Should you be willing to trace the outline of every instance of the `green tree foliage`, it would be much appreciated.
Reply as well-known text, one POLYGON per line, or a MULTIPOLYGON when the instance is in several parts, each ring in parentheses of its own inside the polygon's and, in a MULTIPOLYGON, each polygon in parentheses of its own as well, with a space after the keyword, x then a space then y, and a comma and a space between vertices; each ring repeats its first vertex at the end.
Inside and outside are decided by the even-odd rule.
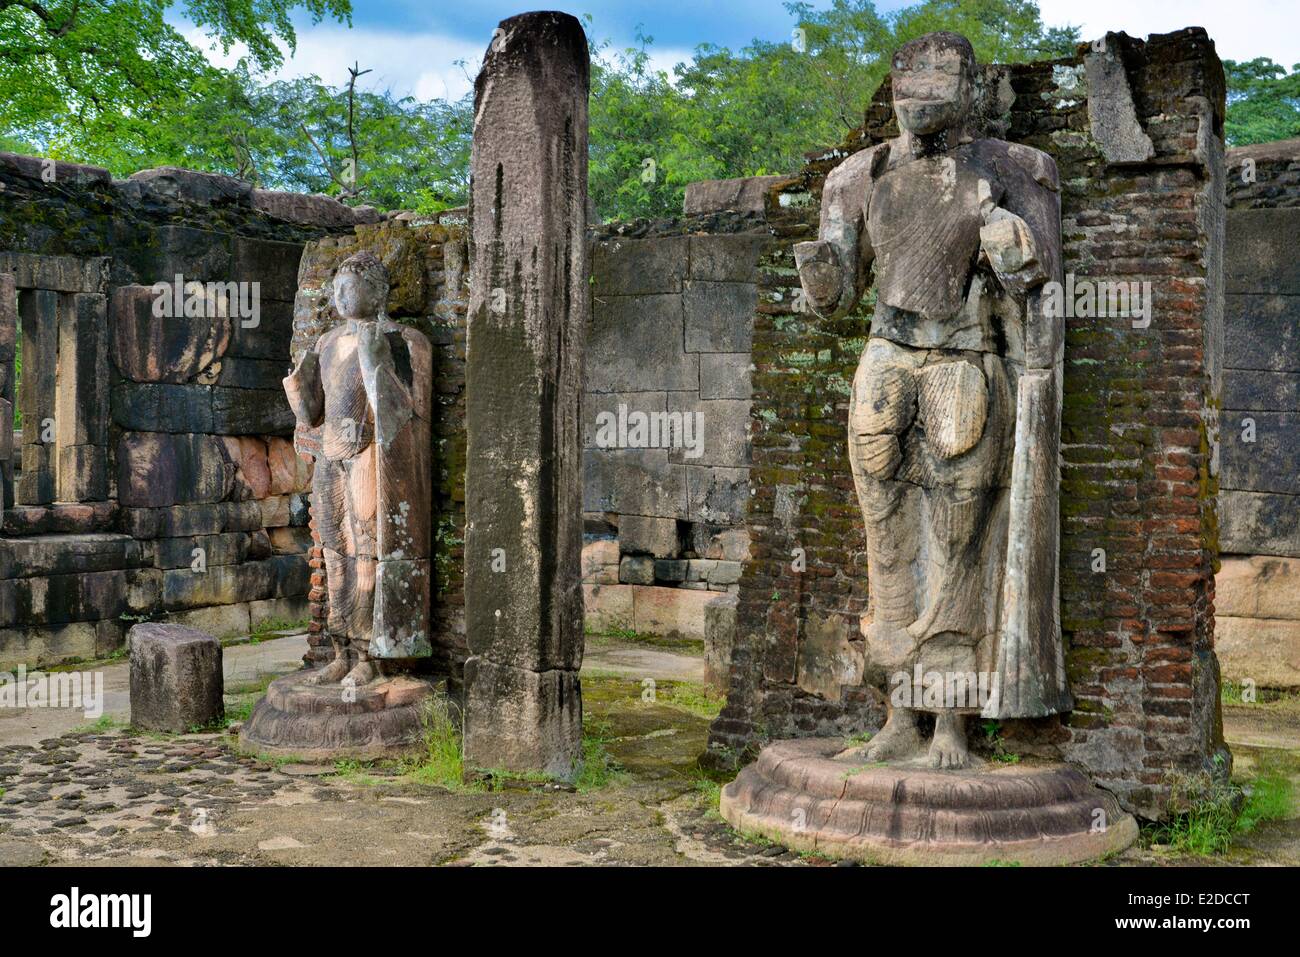
POLYGON ((1225 134, 1229 144, 1234 146, 1266 142, 1300 136, 1300 64, 1293 65, 1291 73, 1268 58, 1257 58, 1246 62, 1224 61, 1228 87, 1225 134))
MULTIPOLYGON (((10 145, 25 144, 45 154, 69 159, 90 157, 117 171, 140 168, 137 160, 159 153, 155 138, 163 139, 162 152, 178 147, 167 127, 170 119, 230 88, 231 79, 209 65, 203 55, 164 19, 174 0, 0 0, 0 127, 10 145)), ((185 0, 180 10, 228 52, 236 43, 248 48, 247 60, 258 72, 276 68, 284 59, 277 41, 293 51, 297 39, 289 15, 298 8, 307 11, 316 23, 327 16, 350 24, 350 0, 185 0)))
POLYGON ((710 44, 701 44, 690 62, 677 65, 673 79, 650 68, 646 50, 651 38, 641 36, 642 47, 611 55, 606 47, 593 52, 591 189, 599 212, 610 218, 670 215, 680 210, 686 183, 701 179, 789 172, 801 167, 807 150, 834 145, 861 122, 870 97, 888 72, 891 52, 903 43, 934 30, 952 30, 968 36, 982 62, 1016 62, 1070 55, 1079 39, 1077 28, 1046 28, 1035 4, 1026 0, 925 0, 892 13, 879 13, 873 0, 834 0, 829 8, 821 11, 802 1, 785 4, 792 20, 790 37, 779 42, 756 40, 738 53, 710 44), (646 159, 654 160, 654 178, 646 176, 646 159))

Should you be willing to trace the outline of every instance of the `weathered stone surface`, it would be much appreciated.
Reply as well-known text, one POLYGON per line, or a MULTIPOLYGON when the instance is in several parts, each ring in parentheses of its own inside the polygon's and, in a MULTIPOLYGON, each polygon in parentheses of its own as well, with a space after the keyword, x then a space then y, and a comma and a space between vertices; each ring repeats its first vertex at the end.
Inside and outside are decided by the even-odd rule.
POLYGON ((584 456, 582 509, 589 512, 607 512, 665 518, 686 517, 688 513, 687 500, 686 466, 671 462, 668 449, 593 451, 584 456))
POLYGON ((257 283, 258 300, 274 300, 292 302, 296 294, 299 263, 302 255, 302 248, 300 244, 257 239, 249 237, 237 237, 235 241, 231 279, 237 282, 257 283))
POLYGON ((681 544, 676 520, 671 518, 657 518, 638 515, 625 514, 620 518, 618 546, 624 553, 652 555, 657 558, 676 558, 681 550, 681 544))
POLYGON ((653 415, 661 417, 667 410, 667 393, 663 391, 609 393, 588 391, 583 395, 582 410, 582 444, 584 449, 609 449, 618 448, 620 424, 631 440, 630 424, 640 421, 648 422, 653 415))
POLYGON ((1277 492, 1300 496, 1300 413, 1252 412, 1225 412, 1222 419, 1221 436, 1221 482, 1224 488, 1260 492, 1277 492))
POLYGON ((424 748, 424 712, 443 687, 410 675, 400 675, 356 687, 353 694, 341 695, 336 685, 311 684, 312 671, 290 675, 273 681, 240 732, 241 743, 253 752, 306 758, 310 760, 374 760, 417 754, 424 748))
POLYGON ((1222 551, 1229 553, 1300 557, 1300 508, 1294 495, 1264 493, 1248 491, 1224 490, 1219 497, 1220 538, 1222 551))
POLYGON ((137 431, 212 433, 214 429, 210 387, 206 385, 150 383, 137 383, 129 381, 119 382, 112 390, 112 415, 114 423, 124 430, 137 431))
POLYGON ((237 564, 250 558, 250 532, 228 532, 217 534, 158 539, 152 545, 152 565, 162 569, 190 569, 196 566, 196 559, 202 558, 197 564, 207 566, 237 564), (201 551, 201 557, 195 554, 196 549, 201 551))
POLYGON ((591 253, 596 296, 594 304, 598 310, 606 293, 618 296, 649 296, 662 293, 681 293, 689 259, 689 239, 684 236, 645 239, 615 239, 594 244, 591 253))
POLYGON ((1288 250, 1295 248, 1300 241, 1300 219, 1286 209, 1250 209, 1234 211, 1227 219, 1224 265, 1225 291, 1229 294, 1300 294, 1300 279, 1288 250))
POLYGON ((81 187, 106 186, 113 180, 110 171, 99 167, 7 152, 0 152, 0 167, 11 170, 26 178, 59 185, 81 187))
POLYGON ((141 544, 129 536, 115 533, 92 533, 88 534, 56 534, 0 539, 0 579, 95 572, 138 567, 141 563, 141 544))
POLYGON ((106 257, 92 257, 48 255, 6 251, 0 253, 0 273, 12 274, 18 288, 74 293, 103 293, 108 277, 110 259, 106 257))
POLYGON ((22 432, 22 471, 16 483, 15 500, 17 504, 47 504, 55 500, 55 477, 54 440, 59 304, 59 294, 46 290, 35 290, 19 299, 23 372, 18 389, 18 407, 22 412, 25 426, 22 432))
POLYGON ((267 457, 270 474, 269 493, 275 495, 309 491, 311 486, 312 464, 310 457, 298 454, 289 440, 277 437, 270 437, 267 441, 267 457))
POLYGON ((571 779, 581 760, 581 728, 582 706, 581 685, 576 671, 566 670, 535 671, 497 664, 481 656, 471 656, 466 663, 466 685, 478 692, 466 696, 465 721, 465 752, 467 765, 479 768, 531 769, 562 779, 571 779), (490 764, 475 756, 490 756, 495 760, 490 764))
POLYGON ((1140 123, 1122 58, 1116 45, 1107 37, 1100 50, 1095 50, 1085 58, 1085 69, 1088 87, 1087 103, 1091 134, 1100 146, 1107 161, 1111 163, 1133 163, 1146 161, 1155 155, 1154 145, 1140 123))
POLYGON ((619 572, 620 554, 617 540, 603 539, 585 544, 582 550, 582 579, 584 583, 603 584, 617 584, 619 580, 619 572))
POLYGON ((172 506, 167 508, 122 508, 121 515, 123 531, 138 539, 170 538, 238 531, 252 531, 261 527, 262 512, 258 503, 254 501, 172 506))
POLYGON ((988 765, 959 772, 866 764, 861 757, 842 756, 843 739, 812 739, 773 742, 722 792, 720 812, 735 827, 801 850, 875 864, 942 865, 986 865, 996 861, 1029 865, 1055 865, 1092 860, 1124 849, 1137 838, 1138 826, 1110 794, 1091 785, 1079 771, 1059 763, 1024 767, 988 765))
POLYGON ((3 603, 9 611, 9 620, 0 622, 0 627, 21 626, 116 619, 125 614, 138 614, 152 611, 157 604, 159 572, 152 569, 110 569, 101 571, 52 575, 45 577, 20 578, 0 583, 11 595, 3 603))
POLYGON ((1284 619, 1300 622, 1300 559, 1258 555, 1247 557, 1225 556, 1215 577, 1215 599, 1216 615, 1249 618, 1284 619))
POLYGON ((695 639, 704 638, 705 608, 717 595, 706 590, 656 586, 643 587, 633 589, 633 626, 637 632, 655 635, 695 639))
POLYGON ((700 399, 749 399, 752 394, 751 371, 751 358, 748 352, 734 353, 708 353, 700 355, 700 399))
POLYGON ((590 323, 587 333, 588 354, 585 386, 588 391, 620 393, 665 390, 699 390, 699 358, 682 349, 684 319, 682 295, 658 295, 619 295, 597 296, 593 303, 590 323))
POLYGON ((299 555, 282 555, 259 561, 247 561, 237 564, 211 564, 204 573, 196 573, 189 567, 171 568, 162 573, 161 603, 164 610, 171 611, 281 597, 304 596, 308 590, 309 569, 305 560, 299 555))
POLYGON ((131 724, 134 728, 182 733, 192 728, 209 726, 224 717, 222 657, 221 645, 215 637, 191 628, 169 624, 148 622, 134 625, 128 634, 130 675, 131 724))
POLYGON ((767 238, 764 233, 734 235, 697 235, 690 238, 690 261, 689 278, 697 280, 750 283, 758 281, 758 259, 767 238))
POLYGON ((782 176, 753 176, 729 179, 697 181, 687 185, 684 201, 684 213, 688 216, 731 210, 743 212, 764 213, 766 209, 766 194, 771 187, 787 178, 782 176))
POLYGON ((685 328, 685 348, 687 352, 716 353, 748 352, 752 347, 753 319, 757 309, 757 286, 751 283, 712 282, 692 279, 687 285, 683 295, 683 305, 685 328))
POLYGON ((1289 373, 1242 369, 1228 369, 1224 377, 1224 389, 1223 404, 1226 411, 1224 417, 1228 424, 1232 424, 1234 411, 1258 411, 1291 412, 1300 411, 1300 372, 1289 373))
POLYGON ((688 515, 692 520, 718 524, 736 524, 744 522, 749 498, 749 470, 742 468, 723 468, 686 465, 686 476, 688 487, 688 515))
MULTIPOLYGON (((1230 370, 1262 370, 1276 372, 1300 372, 1300 296, 1264 294, 1237 294, 1225 296, 1224 366, 1230 370)), ((1235 222, 1239 212, 1234 211, 1228 218, 1229 223, 1235 222)), ((1225 267, 1225 275, 1230 276, 1234 274, 1225 267)))
POLYGON ((470 655, 466 663, 465 760, 468 765, 540 771, 571 779, 581 758, 581 696, 578 675, 583 647, 580 559, 582 532, 581 380, 589 296, 587 221, 587 102, 590 57, 580 22, 565 13, 529 13, 503 21, 476 82, 471 229, 476 253, 471 266, 467 348, 467 434, 465 567, 466 631, 470 655), (506 571, 493 572, 494 550, 504 551, 506 571), (545 102, 545 112, 521 105, 545 102))
POLYGON ((1300 620, 1244 617, 1217 615, 1215 621, 1215 647, 1224 679, 1239 683, 1252 682, 1256 688, 1271 688, 1292 691, 1300 689, 1300 620))
POLYGON ((299 224, 332 227, 348 226, 357 221, 353 209, 334 198, 323 194, 305 194, 259 189, 253 189, 252 203, 258 209, 279 219, 299 224))
POLYGON ((628 630, 633 628, 635 619, 634 593, 639 590, 635 586, 616 584, 583 584, 584 605, 584 620, 586 628, 597 633, 628 630))
POLYGON ((647 556, 637 556, 629 555, 622 558, 619 568, 619 582, 624 584, 639 585, 653 585, 655 581, 655 560, 647 556))
POLYGON ((118 370, 125 378, 138 382, 186 383, 194 381, 224 354, 230 340, 232 320, 219 308, 215 299, 203 299, 203 315, 191 316, 176 312, 174 299, 168 303, 165 315, 155 315, 157 301, 170 295, 168 291, 158 292, 151 285, 120 286, 113 291, 111 320, 113 360, 118 370))
POLYGON ((138 183, 145 192, 152 196, 163 199, 187 201, 205 205, 239 204, 248 205, 252 202, 253 187, 248 183, 220 174, 202 172, 167 166, 136 172, 129 178, 131 182, 138 183))
POLYGON ((731 656, 734 645, 737 617, 737 600, 735 596, 726 595, 713 598, 704 609, 705 683, 724 696, 729 689, 731 656))
POLYGON ((116 501, 104 502, 25 507, 21 506, 9 509, 5 513, 4 534, 19 536, 72 533, 87 533, 107 531, 115 526, 119 509, 116 501))
POLYGON ((750 403, 748 399, 697 399, 688 394, 674 393, 669 395, 668 412, 692 416, 692 426, 684 432, 693 440, 691 444, 675 445, 670 451, 670 460, 694 466, 720 466, 730 468, 746 468, 751 462, 750 425, 750 403))
POLYGON ((289 436, 294 430, 294 417, 282 390, 231 388, 217 386, 212 389, 213 432, 225 435, 255 434, 289 436))
POLYGON ((237 470, 221 439, 208 434, 133 432, 123 434, 117 448, 118 494, 121 505, 132 508, 160 508, 183 504, 199 504, 220 502, 230 496, 237 470))

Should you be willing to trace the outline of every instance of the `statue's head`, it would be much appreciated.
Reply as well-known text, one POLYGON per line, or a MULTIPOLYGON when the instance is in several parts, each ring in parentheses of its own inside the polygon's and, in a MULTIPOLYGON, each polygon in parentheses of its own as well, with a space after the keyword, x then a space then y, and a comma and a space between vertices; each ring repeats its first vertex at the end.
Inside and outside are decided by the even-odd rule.
POLYGON ((892 61, 892 86, 895 111, 900 127, 915 135, 926 136, 962 126, 970 107, 976 72, 975 55, 970 42, 959 34, 942 31, 928 34, 905 44, 895 54, 892 61))
POLYGON ((389 285, 386 270, 378 258, 368 251, 362 251, 346 259, 339 267, 333 280, 333 291, 336 311, 342 318, 352 320, 374 320, 383 309, 387 300, 389 285))

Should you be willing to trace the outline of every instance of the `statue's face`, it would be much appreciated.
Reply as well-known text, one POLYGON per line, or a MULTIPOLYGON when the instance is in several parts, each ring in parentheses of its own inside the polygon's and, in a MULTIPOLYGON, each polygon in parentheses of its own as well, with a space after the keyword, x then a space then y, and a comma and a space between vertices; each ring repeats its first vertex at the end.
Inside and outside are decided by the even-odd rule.
POLYGON ((922 46, 895 56, 892 73, 893 97, 896 115, 901 128, 917 135, 929 135, 958 126, 963 122, 970 103, 970 84, 963 72, 961 55, 957 50, 922 46))
POLYGON ((333 289, 336 310, 341 317, 350 320, 372 320, 376 318, 385 303, 380 289, 360 275, 352 273, 341 273, 334 276, 333 289))

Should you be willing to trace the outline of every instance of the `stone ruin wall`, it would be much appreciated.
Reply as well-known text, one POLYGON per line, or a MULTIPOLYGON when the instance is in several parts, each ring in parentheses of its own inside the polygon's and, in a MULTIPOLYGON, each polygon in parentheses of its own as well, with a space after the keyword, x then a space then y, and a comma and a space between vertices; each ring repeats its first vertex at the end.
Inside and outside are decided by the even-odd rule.
MULTIPOLYGON (((1061 173, 1065 270, 1081 278, 1152 281, 1155 307, 1151 327, 1137 330, 1126 317, 1067 319, 1062 472, 1062 615, 1075 711, 1058 719, 1003 723, 1000 732, 1011 751, 1066 758, 1140 814, 1158 818, 1177 778, 1227 774, 1230 759, 1222 743, 1213 625, 1217 533, 1215 455, 1222 327, 1223 72, 1212 45, 1200 29, 1139 40, 1109 34, 1100 53, 1084 45, 1071 60, 984 69, 979 109, 986 133, 1040 148, 1055 156, 1061 173), (1093 572, 1095 549, 1105 550, 1106 572, 1093 572)), ((799 310, 792 244, 815 235, 818 199, 825 174, 847 155, 895 134, 887 82, 868 108, 865 125, 840 148, 814 158, 798 178, 771 188, 766 202, 774 239, 761 259, 753 358, 755 399, 750 523, 752 557, 742 576, 729 699, 709 736, 712 760, 733 764, 768 738, 874 730, 884 718, 884 679, 866 659, 857 622, 866 601, 865 548, 844 446, 849 386, 869 328, 872 296, 847 318, 828 323, 799 310)))
MULTIPOLYGON (((50 394, 87 403, 88 431, 66 444, 71 460, 94 466, 52 471, 45 463, 63 447, 14 454, 17 488, 53 482, 56 502, 10 506, 5 515, 0 663, 99 655, 120 645, 127 615, 185 616, 211 631, 300 608, 309 587, 313 620, 309 659, 323 656, 323 569, 305 529, 301 464, 290 485, 262 488, 258 453, 246 464, 245 440, 268 448, 268 472, 293 432, 279 392, 280 371, 334 321, 327 294, 334 269, 364 247, 377 253, 394 278, 388 313, 431 336, 437 355, 435 665, 457 684, 466 654, 463 609, 465 235, 457 215, 385 218, 319 198, 252 191, 224 178, 157 170, 112 183, 105 172, 59 164, 58 191, 39 183, 41 160, 6 157, 0 181, 22 201, 0 211, 0 272, 14 274, 20 303, 40 301, 39 289, 58 294, 63 336, 96 335, 81 315, 103 317, 109 401, 58 366, 50 394), (268 327, 244 355, 238 331, 221 365, 176 381, 175 369, 124 377, 115 344, 135 286, 166 278, 177 266, 188 278, 259 278, 268 327), (203 536, 227 549, 223 590, 194 590, 186 567, 166 567, 203 536), (161 463, 216 500, 161 503, 151 482, 132 491, 130 478, 161 463), (126 469, 126 504, 118 487, 119 462, 147 452, 145 470, 126 469), (44 618, 31 595, 68 610, 44 618)), ((1002 727, 1010 748, 1068 758, 1123 798, 1126 808, 1160 815, 1171 775, 1224 770, 1213 656, 1214 552, 1300 558, 1293 510, 1295 445, 1245 460, 1233 449, 1232 418, 1261 412, 1282 429, 1296 410, 1291 264, 1250 271, 1284 244, 1262 241, 1295 233, 1284 207, 1300 206, 1293 155, 1258 152, 1258 180, 1244 185, 1229 164, 1227 373, 1221 384, 1222 290, 1218 288, 1224 157, 1221 154, 1223 73, 1200 31, 1148 38, 1107 37, 1113 64, 1090 81, 1084 49, 1055 64, 984 68, 981 110, 987 132, 1044 149, 1059 161, 1067 270, 1080 277, 1150 279, 1157 290, 1152 329, 1136 330, 1125 319, 1069 319, 1062 472, 1062 608, 1076 710, 1062 719, 1002 727), (1223 448, 1222 530, 1213 504, 1219 481, 1213 462, 1220 394, 1230 421, 1223 448), (1106 549, 1107 573, 1092 570, 1095 548, 1106 549)), ((815 235, 820 184, 852 152, 894 134, 887 83, 843 147, 813 157, 797 176, 695 184, 687 194, 687 217, 592 228, 593 299, 584 406, 584 586, 589 628, 708 635, 712 679, 731 686, 727 707, 711 729, 710 757, 731 763, 766 738, 874 729, 883 720, 884 677, 865 658, 856 619, 866 607, 865 548, 844 445, 849 384, 868 333, 873 299, 843 319, 827 323, 799 309, 792 244, 815 235), (705 456, 692 462, 679 451, 597 448, 594 415, 622 404, 641 410, 705 412, 705 456)), ((1227 618, 1283 618, 1244 588, 1227 618)))
POLYGON ((1295 253, 1300 246, 1300 139, 1228 150, 1227 219, 1222 466, 1219 497, 1221 567, 1216 578, 1216 644, 1226 680, 1260 688, 1300 689, 1300 270, 1295 253))
POLYGON ((0 153, 0 421, 0 466, 4 487, 3 532, 0 536, 0 669, 103 657, 121 649, 129 625, 141 619, 182 621, 220 635, 247 632, 261 621, 305 618, 308 586, 307 496, 311 464, 295 455, 291 442, 293 420, 279 382, 288 367, 298 264, 304 242, 379 215, 324 198, 263 191, 221 176, 158 168, 119 181, 97 168, 0 153), (187 281, 259 283, 261 310, 256 324, 154 317, 152 284, 179 274, 187 281), (207 572, 193 571, 194 549, 202 548, 207 572), (24 417, 21 432, 10 432, 14 404, 24 417))
POLYGON ((583 577, 588 629, 702 638, 710 605, 734 606, 743 561, 749 556, 745 520, 749 494, 752 328, 757 302, 757 255, 767 236, 761 217, 725 214, 719 217, 597 227, 592 254, 593 293, 587 343, 582 434, 584 453, 584 522, 583 577), (619 417, 620 406, 626 415, 663 413, 695 416, 697 447, 608 448, 610 435, 600 436, 597 416, 619 417))

